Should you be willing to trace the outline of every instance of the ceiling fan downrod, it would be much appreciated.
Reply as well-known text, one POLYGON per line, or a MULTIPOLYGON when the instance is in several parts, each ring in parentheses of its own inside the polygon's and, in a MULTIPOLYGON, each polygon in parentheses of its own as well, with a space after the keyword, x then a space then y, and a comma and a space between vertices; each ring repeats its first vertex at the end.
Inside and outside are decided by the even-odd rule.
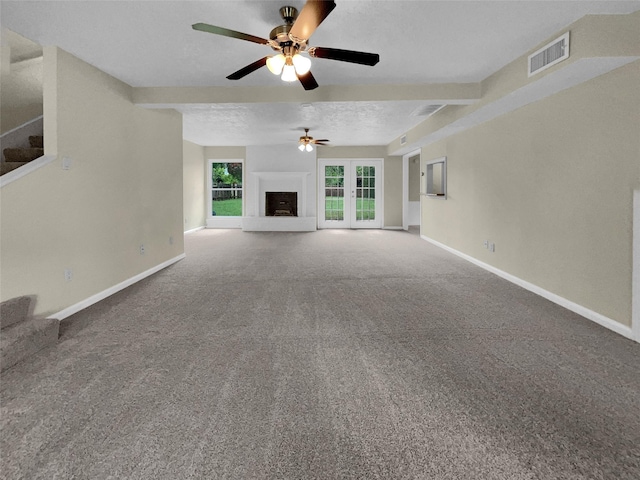
POLYGON ((286 24, 293 24, 298 15, 298 11, 295 7, 289 6, 284 6, 280 8, 279 12, 286 24))

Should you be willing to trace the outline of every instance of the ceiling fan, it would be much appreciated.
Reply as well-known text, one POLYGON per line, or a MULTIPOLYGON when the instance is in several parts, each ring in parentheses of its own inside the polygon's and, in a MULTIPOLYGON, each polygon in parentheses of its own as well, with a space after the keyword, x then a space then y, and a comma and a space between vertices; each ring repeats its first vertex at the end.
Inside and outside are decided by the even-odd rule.
POLYGON ((231 80, 238 80, 266 65, 271 72, 277 75, 281 75, 282 80, 291 82, 298 79, 306 90, 311 90, 317 88, 318 84, 310 71, 311 61, 300 53, 305 52, 315 58, 321 58, 372 66, 379 62, 379 54, 323 47, 309 47, 308 43, 309 39, 316 29, 337 5, 333 0, 308 0, 298 15, 296 7, 283 6, 279 11, 285 23, 274 28, 267 39, 236 31, 203 23, 192 24, 192 29, 248 41, 269 46, 280 53, 273 56, 266 56, 246 66, 226 77, 231 80))
POLYGON ((298 147, 300 151, 304 151, 311 152, 313 149, 312 145, 328 145, 324 142, 328 142, 331 140, 325 139, 320 139, 316 140, 312 137, 308 135, 309 128, 304 128, 305 132, 305 135, 299 138, 299 145, 298 147))

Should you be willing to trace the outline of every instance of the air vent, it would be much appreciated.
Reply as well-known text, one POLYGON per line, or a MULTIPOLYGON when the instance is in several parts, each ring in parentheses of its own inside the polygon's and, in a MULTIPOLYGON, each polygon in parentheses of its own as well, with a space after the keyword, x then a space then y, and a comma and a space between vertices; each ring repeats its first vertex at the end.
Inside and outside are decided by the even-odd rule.
POLYGON ((428 116, 432 115, 444 107, 446 105, 438 104, 430 104, 426 105, 420 106, 414 110, 411 114, 411 116, 428 116))
POLYGON ((569 32, 566 32, 564 35, 546 45, 532 54, 528 58, 528 76, 530 77, 564 60, 569 57, 569 32))
POLYGON ((407 139, 406 134, 400 137, 400 143, 401 145, 405 145, 407 141, 407 139))

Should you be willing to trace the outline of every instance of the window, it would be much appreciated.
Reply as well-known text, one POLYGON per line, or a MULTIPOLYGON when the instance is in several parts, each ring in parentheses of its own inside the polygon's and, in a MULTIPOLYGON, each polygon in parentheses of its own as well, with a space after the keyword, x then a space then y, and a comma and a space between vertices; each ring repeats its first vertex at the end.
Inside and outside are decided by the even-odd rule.
POLYGON ((429 197, 433 197, 446 199, 446 157, 442 157, 425 163, 426 172, 422 172, 425 177, 425 194, 429 197))
POLYGON ((356 166, 356 221, 367 220, 375 220, 375 201, 375 166, 356 166))
POLYGON ((211 209, 209 212, 209 217, 241 217, 243 214, 243 162, 228 162, 210 161, 210 168, 211 190, 211 209))
POLYGON ((328 221, 344 221, 344 166, 336 165, 327 165, 325 168, 325 219, 328 221))

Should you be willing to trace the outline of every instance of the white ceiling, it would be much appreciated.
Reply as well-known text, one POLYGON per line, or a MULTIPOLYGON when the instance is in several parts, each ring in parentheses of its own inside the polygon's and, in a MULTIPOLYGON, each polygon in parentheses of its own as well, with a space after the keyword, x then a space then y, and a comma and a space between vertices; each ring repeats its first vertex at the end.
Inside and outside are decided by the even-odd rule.
MULTIPOLYGON (((139 87, 273 87, 282 86, 280 79, 263 68, 238 81, 226 80, 227 75, 271 52, 266 46, 196 31, 191 28, 192 23, 203 22, 267 38, 271 29, 282 23, 278 11, 285 4, 302 9, 303 0, 163 1, 12 1, 2 0, 0 15, 2 25, 42 45, 56 45, 132 86, 139 87)), ((640 10, 640 1, 523 1, 336 0, 337 6, 311 37, 310 45, 365 51, 380 54, 380 64, 370 67, 323 59, 313 59, 312 72, 320 85, 368 85, 478 82, 582 16, 595 13, 618 14, 640 10)), ((332 145, 385 145, 423 120, 415 111, 429 102, 421 101, 357 102, 312 102, 308 107, 297 101, 276 103, 238 102, 208 105, 173 105, 184 114, 184 138, 203 145, 236 145, 283 144, 296 141, 303 127, 312 127, 311 136, 331 139, 332 145)), ((297 82, 283 87, 297 91, 303 89, 297 82)))

